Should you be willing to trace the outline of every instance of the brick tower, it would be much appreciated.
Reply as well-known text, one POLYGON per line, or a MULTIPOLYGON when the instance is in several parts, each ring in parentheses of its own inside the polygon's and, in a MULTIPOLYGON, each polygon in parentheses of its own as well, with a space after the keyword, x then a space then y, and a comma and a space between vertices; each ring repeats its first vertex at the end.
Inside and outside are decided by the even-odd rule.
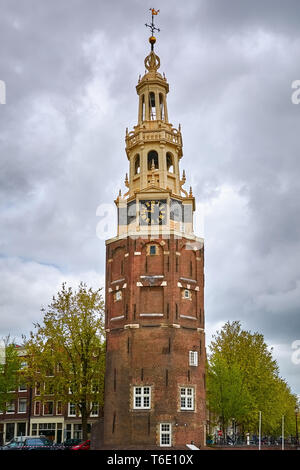
POLYGON ((203 239, 195 236, 193 230, 193 214, 196 205, 191 188, 189 192, 182 188, 186 180, 184 170, 181 178, 178 165, 182 157, 182 139, 180 127, 176 129, 169 123, 166 98, 169 88, 166 78, 159 73, 160 60, 153 50, 154 36, 149 39, 152 44, 151 51, 145 60, 146 73, 138 82, 136 89, 139 98, 138 109, 138 123, 131 132, 126 131, 126 151, 129 162, 129 173, 124 180, 128 191, 122 196, 121 191, 115 201, 118 212, 118 232, 116 237, 106 241, 106 316, 107 350, 105 385, 104 438, 105 446, 112 448, 183 448, 192 441, 203 448, 205 436, 205 350, 204 323, 204 256, 203 239))

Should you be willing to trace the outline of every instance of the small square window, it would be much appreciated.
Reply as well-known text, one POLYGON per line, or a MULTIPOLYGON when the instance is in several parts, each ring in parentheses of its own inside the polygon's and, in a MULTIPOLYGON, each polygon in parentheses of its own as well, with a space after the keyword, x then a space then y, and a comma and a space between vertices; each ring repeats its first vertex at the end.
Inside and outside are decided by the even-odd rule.
POLYGON ((117 291, 115 294, 115 301, 118 301, 122 299, 122 293, 121 291, 117 291))
POLYGON ((190 299, 191 295, 190 291, 187 289, 185 289, 184 292, 184 298, 189 299, 190 299))

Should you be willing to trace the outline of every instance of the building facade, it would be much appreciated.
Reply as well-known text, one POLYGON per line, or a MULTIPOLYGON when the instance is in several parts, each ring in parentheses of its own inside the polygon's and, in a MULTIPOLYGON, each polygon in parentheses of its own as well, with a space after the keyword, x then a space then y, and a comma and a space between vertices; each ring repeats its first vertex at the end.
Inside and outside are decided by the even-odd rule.
POLYGON ((152 43, 151 53, 145 59, 146 74, 139 80, 136 88, 138 96, 138 123, 131 132, 126 131, 126 152, 129 163, 129 174, 125 178, 126 193, 122 195, 121 190, 115 201, 118 213, 118 229, 117 236, 106 241, 106 323, 107 343, 104 418, 104 445, 113 448, 154 448, 158 447, 181 448, 192 442, 199 447, 205 445, 206 410, 205 405, 205 346, 204 323, 204 240, 196 236, 193 229, 193 214, 195 210, 195 201, 191 187, 188 192, 184 187, 186 179, 184 170, 181 176, 179 167, 183 152, 181 129, 174 128, 168 119, 167 96, 169 85, 165 76, 159 73, 160 59, 154 52, 152 43))
MULTIPOLYGON (((15 437, 20 436, 36 436, 43 435, 57 443, 61 443, 67 439, 71 438, 82 439, 82 431, 81 418, 73 403, 70 394, 70 402, 66 404, 56 400, 50 393, 41 400, 41 388, 45 384, 37 382, 34 388, 30 387, 24 379, 24 383, 20 382, 17 390, 11 391, 12 399, 7 403, 5 412, 0 413, 0 445, 5 444, 15 437)), ((89 437, 90 437, 93 424, 97 423, 102 415, 102 411, 96 403, 92 410, 88 425, 89 437)), ((22 359, 22 367, 26 368, 26 351, 22 348, 18 348, 18 352, 22 359)))

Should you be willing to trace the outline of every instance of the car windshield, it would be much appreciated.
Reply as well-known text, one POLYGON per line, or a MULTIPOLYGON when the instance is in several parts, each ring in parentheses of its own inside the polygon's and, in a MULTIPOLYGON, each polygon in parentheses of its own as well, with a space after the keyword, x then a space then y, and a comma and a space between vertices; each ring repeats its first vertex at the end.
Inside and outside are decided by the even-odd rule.
POLYGON ((38 439, 31 438, 33 439, 27 439, 25 443, 26 446, 47 446, 52 445, 52 442, 46 439, 36 438, 38 439))
POLYGON ((21 445, 21 442, 20 442, 13 441, 9 443, 4 447, 10 447, 8 448, 17 447, 21 445))

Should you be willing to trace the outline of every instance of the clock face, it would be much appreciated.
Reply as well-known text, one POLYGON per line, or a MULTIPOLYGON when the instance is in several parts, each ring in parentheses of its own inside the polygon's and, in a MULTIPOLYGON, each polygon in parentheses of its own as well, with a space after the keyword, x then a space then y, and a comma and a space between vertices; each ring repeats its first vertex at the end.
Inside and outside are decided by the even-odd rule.
POLYGON ((166 223, 166 217, 167 213, 166 200, 147 200, 143 201, 140 201, 140 225, 162 225, 166 223))

